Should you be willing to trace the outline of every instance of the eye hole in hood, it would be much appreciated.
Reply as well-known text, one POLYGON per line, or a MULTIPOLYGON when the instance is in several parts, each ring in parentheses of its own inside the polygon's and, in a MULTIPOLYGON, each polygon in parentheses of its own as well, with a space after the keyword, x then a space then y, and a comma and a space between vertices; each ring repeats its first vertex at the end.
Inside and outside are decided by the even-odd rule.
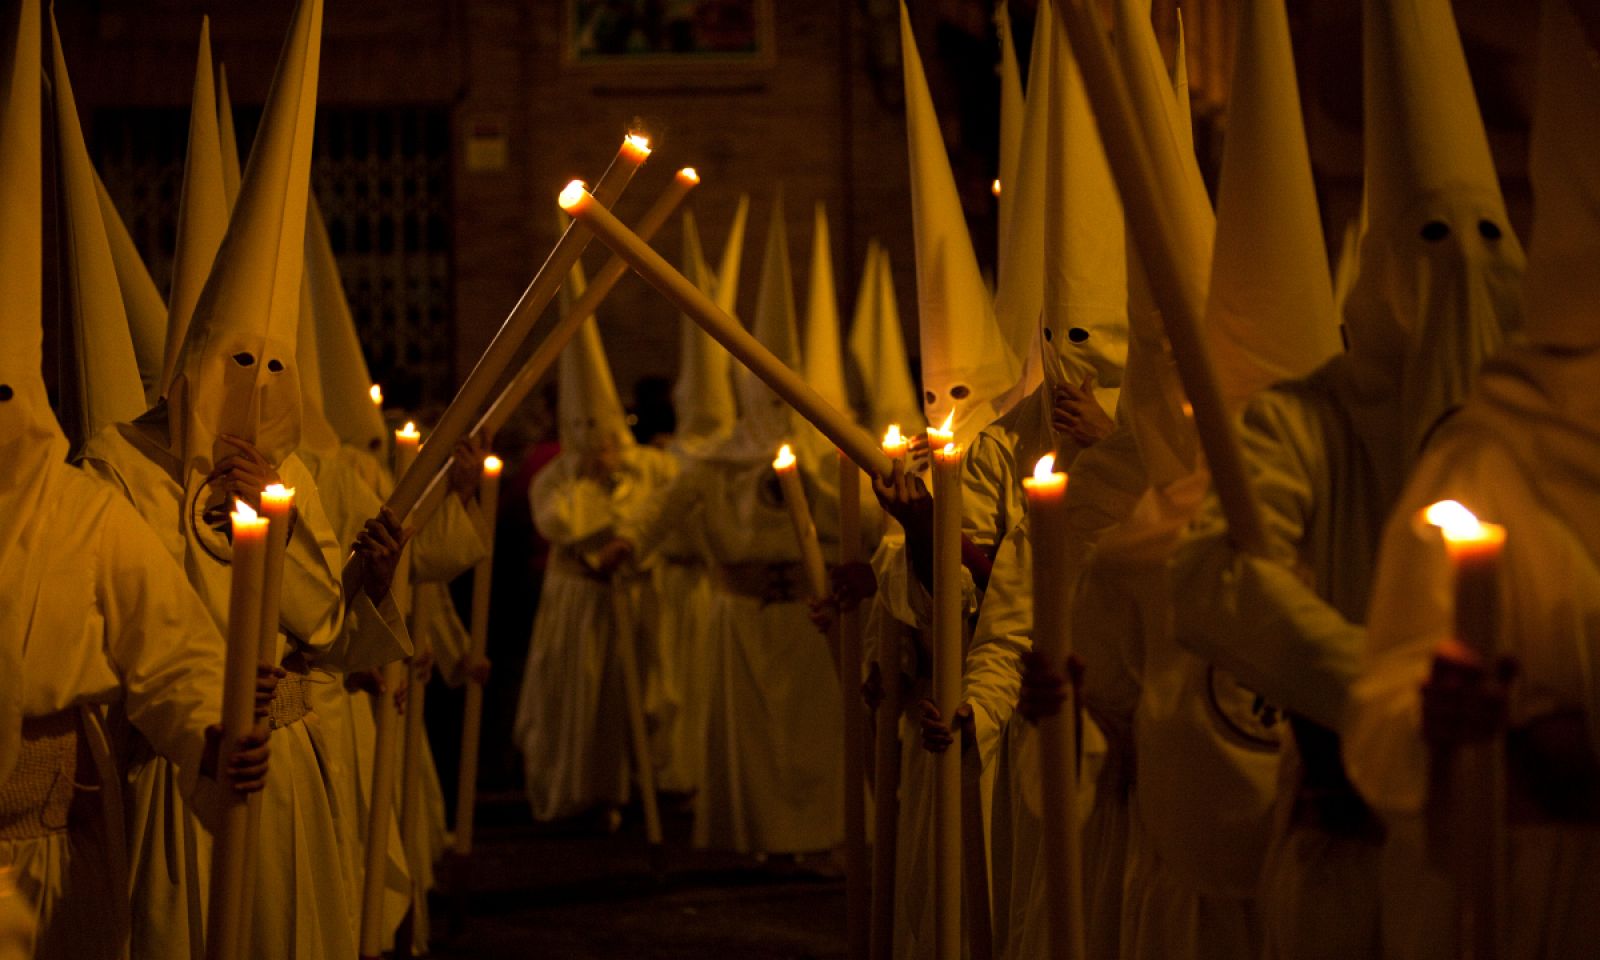
POLYGON ((255 357, 250 352, 241 352, 233 355, 232 358, 237 364, 243 367, 249 367, 255 363, 255 357))
POLYGON ((14 389, 8 384, 0 384, 0 402, 10 401, 14 395, 14 389))

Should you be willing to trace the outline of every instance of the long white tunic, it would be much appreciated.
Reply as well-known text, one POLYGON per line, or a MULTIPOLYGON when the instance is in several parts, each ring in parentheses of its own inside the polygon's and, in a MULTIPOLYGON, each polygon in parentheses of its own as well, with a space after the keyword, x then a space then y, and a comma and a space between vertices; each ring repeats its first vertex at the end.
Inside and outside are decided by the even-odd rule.
MULTIPOLYGON (((273 756, 262 801, 263 856, 259 860, 251 955, 260 958, 344 958, 355 950, 333 787, 321 757, 329 755, 320 720, 314 712, 273 732, 273 756)), ((133 933, 135 956, 198 956, 202 950, 210 857, 210 836, 187 808, 175 772, 161 757, 151 757, 134 771, 129 829, 135 898, 133 933)), ((296 489, 297 522, 285 559, 279 643, 334 668, 360 669, 407 654, 410 640, 362 595, 354 599, 351 615, 359 621, 358 630, 344 631, 345 605, 337 573, 344 559, 307 468, 292 454, 278 468, 285 484, 296 489)), ((184 530, 190 519, 180 479, 181 465, 171 456, 154 425, 161 417, 102 430, 84 449, 84 468, 114 483, 142 515, 186 573, 219 627, 227 623, 229 567, 191 552, 184 530)))
MULTIPOLYGON (((1554 356, 1525 348, 1510 350, 1485 366, 1474 398, 1439 433, 1409 482, 1385 531, 1360 671, 1346 715, 1344 748, 1351 778, 1391 826, 1382 892, 1401 909, 1385 913, 1384 957, 1458 957, 1449 889, 1424 863, 1422 844, 1429 763, 1420 731, 1420 691, 1439 643, 1453 633, 1453 594, 1450 569, 1440 540, 1417 525, 1417 510, 1442 499, 1456 499, 1485 520, 1507 527, 1497 583, 1500 648, 1520 664, 1508 703, 1511 728, 1555 713, 1575 713, 1586 721, 1591 752, 1600 736, 1600 550, 1600 411, 1595 392, 1596 355, 1554 356)), ((1600 873, 1600 831, 1593 826, 1528 818, 1511 826, 1510 959, 1590 956, 1600 939, 1600 913, 1593 909, 1593 886, 1600 873)))
MULTIPOLYGON (((536 527, 551 544, 551 556, 535 620, 518 706, 515 734, 524 755, 525 781, 534 816, 544 821, 571 816, 599 805, 621 806, 627 801, 630 787, 626 702, 615 644, 649 642, 644 630, 629 638, 619 637, 615 621, 613 591, 622 590, 630 611, 637 611, 642 578, 626 575, 619 580, 595 575, 584 557, 619 533, 652 496, 669 484, 676 466, 671 456, 650 447, 630 447, 611 490, 582 475, 580 458, 563 454, 537 474, 529 493, 536 527)), ((651 625, 635 613, 635 628, 647 628, 651 625)))
MULTIPOLYGON (((181 571, 166 556, 144 521, 108 486, 65 465, 53 468, 54 482, 28 531, 32 561, 42 565, 39 595, 24 599, 19 584, 0 584, 8 602, 32 602, 33 609, 22 649, 20 696, 22 717, 41 717, 64 710, 84 709, 86 723, 98 723, 102 706, 111 706, 172 764, 179 787, 192 799, 203 782, 210 793, 199 803, 215 802, 217 785, 198 776, 205 727, 220 721, 224 643, 181 571)), ((119 836, 121 824, 104 821, 99 812, 120 816, 121 810, 82 797, 74 815, 88 814, 84 821, 41 837, 0 841, 0 870, 9 871, 20 901, 36 922, 36 937, 22 955, 43 958, 112 958, 124 955, 129 923, 126 878, 116 874, 125 851, 107 849, 108 825, 119 836)))

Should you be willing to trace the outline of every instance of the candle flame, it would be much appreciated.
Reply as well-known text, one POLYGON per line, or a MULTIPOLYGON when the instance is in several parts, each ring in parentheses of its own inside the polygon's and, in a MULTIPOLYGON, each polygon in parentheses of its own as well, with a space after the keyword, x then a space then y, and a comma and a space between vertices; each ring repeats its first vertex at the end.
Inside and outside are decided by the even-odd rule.
POLYGON ((1461 541, 1482 539, 1486 534, 1485 525, 1467 508, 1456 500, 1444 500, 1425 508, 1424 515, 1426 522, 1438 528, 1447 541, 1461 541))
POLYGON ((774 469, 786 469, 791 467, 797 462, 790 444, 783 444, 780 449, 776 458, 773 462, 774 469))
POLYGON ((646 135, 641 133, 629 133, 625 139, 625 146, 641 156, 641 158, 648 157, 651 152, 650 138, 646 135))
POLYGON ((483 464, 484 471, 492 475, 498 475, 501 471, 503 467, 503 460, 492 454, 485 457, 483 464))
POLYGON ((954 411, 953 409, 939 427, 929 427, 928 434, 931 441, 940 442, 948 442, 954 439, 953 426, 954 411))
POLYGON ((374 405, 381 407, 383 402, 383 392, 381 386, 374 382, 369 388, 369 395, 374 405))
POLYGON ((952 458, 956 456, 958 451, 957 445, 952 441, 946 443, 943 449, 943 455, 947 458, 952 458))
POLYGON ((291 503, 295 495, 295 488, 287 488, 283 483, 268 484, 264 489, 262 496, 264 502, 269 501, 277 503, 291 503))
POLYGON ((1054 453, 1047 453, 1038 460, 1033 471, 1033 478, 1035 482, 1043 483, 1049 481, 1054 474, 1055 458, 1054 453))
POLYGON ((241 524, 255 522, 258 518, 258 513, 244 500, 235 499, 232 513, 234 524, 241 524))
POLYGON ((684 167, 678 171, 677 177, 691 184, 698 184, 700 181, 700 177, 694 167, 684 167))
POLYGON ((564 211, 571 212, 583 203, 588 194, 585 183, 581 180, 574 179, 565 186, 558 197, 558 203, 564 211))
POLYGON ((408 439, 420 438, 420 433, 417 429, 414 421, 407 421, 401 430, 396 431, 397 436, 408 439))
POLYGON ((896 424, 890 424, 884 436, 883 445, 886 447, 896 447, 904 445, 905 441, 902 435, 900 425, 896 424))
POLYGON ((1000 197, 1002 190, 1002 184, 1000 179, 997 178, 992 181, 991 188, 992 194, 996 197, 1000 197))

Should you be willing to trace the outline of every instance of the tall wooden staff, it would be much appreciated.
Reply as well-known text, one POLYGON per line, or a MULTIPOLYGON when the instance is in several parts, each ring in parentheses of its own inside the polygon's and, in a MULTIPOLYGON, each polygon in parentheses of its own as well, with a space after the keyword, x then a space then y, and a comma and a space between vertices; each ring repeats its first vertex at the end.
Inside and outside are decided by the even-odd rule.
MULTIPOLYGON (((840 689, 843 708, 844 804, 847 928, 848 956, 853 960, 865 960, 869 946, 870 913, 865 798, 865 715, 860 696, 860 677, 862 661, 862 633, 858 603, 847 603, 840 606, 838 625, 840 640, 840 689)), ((840 527, 839 563, 841 567, 861 562, 861 476, 859 468, 842 453, 838 454, 840 527)))
POLYGON ((254 692, 259 643, 261 605, 267 548, 268 521, 239 500, 232 515, 232 560, 223 713, 223 731, 217 766, 218 781, 224 782, 222 821, 214 844, 206 949, 207 960, 232 960, 243 956, 242 924, 250 851, 247 846, 249 812, 246 797, 225 785, 225 773, 240 739, 254 729, 254 692))
POLYGON ((656 795, 652 754, 645 719, 643 686, 636 656, 637 631, 625 575, 619 574, 613 580, 611 591, 616 641, 616 663, 623 679, 628 725, 637 782, 639 787, 646 826, 647 841, 652 851, 653 865, 659 870, 661 866, 663 835, 656 795))
MULTIPOLYGON (((898 801, 901 753, 899 726, 902 708, 900 684, 900 646, 898 629, 892 624, 880 634, 877 663, 883 698, 876 709, 874 772, 874 838, 872 854, 872 899, 869 949, 872 960, 892 960, 894 938, 894 913, 899 810, 898 801)), ((891 424, 883 441, 883 451, 891 461, 903 461, 907 453, 907 444, 897 424, 891 424)))
MULTIPOLYGON (((394 702, 394 694, 407 679, 409 662, 396 661, 384 666, 381 691, 374 699, 375 737, 365 853, 359 945, 361 960, 379 960, 384 937, 383 902, 387 865, 389 832, 392 821, 396 773, 399 759, 396 741, 399 719, 394 702)), ((401 473, 414 464, 421 439, 413 424, 407 423, 403 429, 395 432, 395 472, 401 473)), ((409 577, 408 550, 402 556, 396 572, 397 581, 409 577)), ((404 583, 397 583, 397 588, 404 592, 404 583)))
MULTIPOLYGON (((485 457, 478 496, 481 519, 480 538, 486 548, 485 558, 476 567, 474 572, 471 620, 471 653, 469 663, 480 662, 487 656, 487 639, 492 582, 499 483, 503 465, 499 457, 485 457)), ((476 790, 484 694, 483 684, 469 676, 466 695, 458 776, 457 805, 452 849, 459 858, 466 858, 472 851, 476 790)))

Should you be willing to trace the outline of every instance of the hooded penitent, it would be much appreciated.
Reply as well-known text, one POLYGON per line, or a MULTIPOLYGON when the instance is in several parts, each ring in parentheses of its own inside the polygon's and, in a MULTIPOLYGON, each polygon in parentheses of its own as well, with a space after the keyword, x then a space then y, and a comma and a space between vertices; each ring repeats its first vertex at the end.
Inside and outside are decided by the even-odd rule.
POLYGON ((68 432, 78 446, 108 424, 133 420, 147 408, 116 266, 96 188, 96 178, 84 141, 59 35, 52 15, 52 97, 54 109, 59 221, 60 306, 64 323, 62 403, 68 432))
POLYGON ((1011 351, 995 318, 991 298, 980 273, 905 5, 899 4, 906 118, 911 176, 924 411, 929 423, 941 423, 951 416, 957 441, 965 444, 1001 412, 1000 404, 1021 375, 1023 358, 1011 351))
POLYGON ((35 522, 58 472, 66 470, 67 442, 50 409, 42 374, 42 231, 41 24, 37 0, 8 5, 0 29, 4 29, 0 99, 0 280, 7 293, 0 305, 0 455, 6 467, 0 471, 0 583, 6 584, 6 603, 0 603, 0 783, 8 777, 16 761, 20 735, 21 699, 18 689, 23 646, 36 597, 44 581, 42 554, 34 546, 50 533, 35 522))
MULTIPOLYGON (((166 398, 172 452, 183 461, 186 502, 195 517, 223 508, 219 494, 204 486, 207 475, 218 461, 236 452, 221 436, 232 435, 250 442, 272 463, 279 464, 300 445, 301 395, 295 358, 305 256, 305 226, 323 7, 319 0, 302 1, 282 52, 237 203, 212 270, 196 304, 166 398)), ((210 524, 192 523, 187 528, 204 537, 210 524)))
POLYGON ((866 426, 875 433, 881 433, 891 424, 898 424, 908 435, 926 428, 922 410, 912 378, 894 287, 892 268, 887 250, 874 240, 869 246, 863 273, 861 297, 857 302, 848 347, 862 379, 866 401, 866 426))
POLYGON ((1233 410, 1256 391, 1275 382, 1303 376, 1340 351, 1324 241, 1304 135, 1287 18, 1281 0, 1246 0, 1238 10, 1239 28, 1218 197, 1217 226, 1205 323, 1212 359, 1225 401, 1233 410))
POLYGON ((1436 422, 1462 400, 1480 363, 1518 323, 1522 250, 1510 227, 1449 2, 1445 0, 1368 0, 1364 7, 1365 115, 1365 202, 1359 266, 1343 315, 1350 351, 1399 385, 1406 449, 1414 454, 1436 422))
MULTIPOLYGON (((782 194, 780 189, 774 199, 758 288, 752 333, 770 351, 793 370, 802 368, 782 194)), ((771 460, 780 445, 793 439, 794 418, 790 406, 743 365, 736 370, 735 385, 739 408, 739 418, 733 434, 721 450, 724 458, 740 460, 771 460)))
POLYGON ((209 36, 209 20, 203 17, 193 92, 183 186, 180 198, 172 283, 168 300, 169 310, 160 396, 166 396, 177 371, 180 355, 196 304, 208 279, 229 224, 229 204, 225 192, 209 36))
POLYGON ((369 392, 372 382, 353 317, 343 289, 338 266, 319 206, 312 196, 307 216, 306 261, 313 312, 316 318, 317 353, 322 385, 324 412, 330 424, 344 442, 369 453, 377 453, 385 448, 387 429, 381 412, 373 402, 369 392))
POLYGON ((160 379, 163 365, 168 312, 167 307, 123 220, 97 172, 94 177, 97 196, 126 314, 146 407, 153 406, 158 399, 160 379))
MULTIPOLYGON (((721 441, 732 428, 737 416, 732 387, 731 355, 691 319, 684 315, 680 319, 680 350, 679 373, 672 391, 677 419, 676 443, 681 448, 694 453, 721 441)), ((684 272, 704 294, 716 297, 717 279, 706 262, 692 214, 686 210, 682 217, 684 272)))
MULTIPOLYGON (((558 365, 558 420, 559 440, 563 454, 586 455, 605 449, 625 449, 634 443, 605 353, 596 317, 592 315, 585 319, 561 353, 558 365)), ((584 285, 582 274, 576 268, 563 289, 571 288, 573 300, 582 295, 584 285)))
POLYGON ((1049 31, 1049 111, 1046 120, 1048 156, 1054 160, 1045 182, 1043 210, 1043 252, 1044 298, 1040 332, 1045 382, 1053 387, 1082 383, 1091 376, 1101 390, 1096 397, 1103 406, 1114 411, 1127 353, 1127 288, 1126 245, 1121 206, 1077 65, 1060 29, 1049 31))
MULTIPOLYGON (((851 412, 844 371, 839 317, 826 212, 823 204, 819 201, 815 207, 813 239, 802 349, 803 371, 806 380, 825 400, 847 414, 851 412)), ((835 446, 810 423, 804 425, 808 445, 816 458, 814 466, 821 466, 820 458, 831 454, 835 446)))

